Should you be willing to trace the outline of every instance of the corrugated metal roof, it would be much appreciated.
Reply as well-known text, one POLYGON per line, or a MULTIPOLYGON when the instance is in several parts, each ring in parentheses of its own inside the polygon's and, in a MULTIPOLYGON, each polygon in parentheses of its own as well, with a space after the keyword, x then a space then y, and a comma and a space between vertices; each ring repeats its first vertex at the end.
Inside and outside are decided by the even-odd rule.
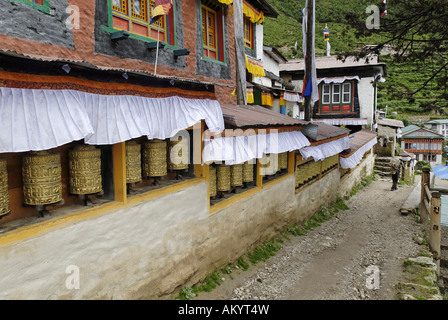
MULTIPOLYGON (((279 113, 258 105, 221 105, 226 129, 243 128, 241 129, 254 128, 280 127, 285 126, 299 126, 303 127, 310 123, 310 122, 294 118, 279 113)), ((350 131, 347 129, 322 123, 316 123, 317 127, 317 134, 315 138, 311 138, 303 132, 310 141, 318 142, 323 140, 330 139, 343 135, 347 135, 350 131)))
MULTIPOLYGON (((65 63, 74 66, 78 66, 88 68, 95 70, 117 72, 121 72, 125 73, 134 74, 156 78, 201 84, 214 86, 216 83, 204 81, 193 78, 185 78, 168 75, 163 75, 159 74, 155 75, 152 73, 141 70, 120 68, 95 65, 87 61, 81 60, 76 60, 64 58, 48 57, 37 55, 26 54, 20 53, 16 51, 4 49, 0 49, 0 54, 4 54, 4 55, 18 58, 22 58, 36 61, 45 62, 65 63)), ((230 87, 235 87, 235 85, 218 84, 221 86, 230 87)))
POLYGON ((263 127, 288 126, 302 126, 307 124, 309 122, 287 116, 258 105, 221 105, 222 110, 226 127, 239 128, 243 128, 252 127, 250 128, 263 127))
POLYGON ((401 130, 402 135, 406 134, 413 131, 420 129, 420 127, 415 125, 411 125, 407 126, 402 129, 401 130))
POLYGON ((377 125, 381 125, 393 127, 403 128, 404 126, 403 122, 400 120, 385 118, 381 118, 383 119, 379 119, 377 123, 379 124, 377 125))
POLYGON ((368 142, 375 138, 378 134, 374 131, 364 129, 355 133, 351 136, 349 140, 350 144, 350 153, 352 153, 368 142))
MULTIPOLYGON (((353 58, 348 58, 344 61, 342 60, 338 60, 337 56, 326 56, 322 57, 316 57, 316 68, 319 69, 344 68, 351 67, 358 67, 381 66, 385 66, 385 63, 378 63, 378 57, 374 56, 370 58, 369 63, 366 63, 364 59, 357 60, 353 58)), ((293 59, 283 64, 279 64, 279 70, 287 72, 288 71, 301 71, 305 70, 305 63, 304 59, 293 59)))
POLYGON ((444 139, 444 136, 442 135, 427 129, 423 128, 418 128, 420 129, 416 130, 403 134, 402 132, 402 137, 405 138, 423 138, 421 139, 429 138, 433 138, 444 139))
POLYGON ((444 124, 448 123, 448 119, 434 119, 436 120, 432 120, 425 123, 426 124, 444 124))
POLYGON ((330 125, 323 123, 313 123, 318 126, 317 136, 315 140, 313 141, 319 141, 328 139, 336 137, 347 134, 351 131, 348 129, 330 125))

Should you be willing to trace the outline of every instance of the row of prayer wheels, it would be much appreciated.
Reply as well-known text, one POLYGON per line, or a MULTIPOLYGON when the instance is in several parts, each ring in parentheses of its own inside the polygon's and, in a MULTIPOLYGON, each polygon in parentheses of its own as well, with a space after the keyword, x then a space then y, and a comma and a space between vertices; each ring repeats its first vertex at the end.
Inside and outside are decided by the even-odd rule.
POLYGON ((322 163, 322 173, 324 173, 331 169, 332 168, 338 165, 339 155, 337 155, 327 158, 325 158, 322 163))
POLYGON ((143 177, 147 178, 152 177, 161 177, 167 175, 168 170, 177 171, 187 170, 189 163, 189 147, 186 139, 164 141, 166 140, 153 139, 140 144, 134 141, 130 141, 126 143, 126 183, 136 183, 142 181, 143 177))
POLYGON ((321 172, 321 161, 316 161, 312 160, 310 161, 305 163, 297 167, 295 173, 295 184, 296 188, 300 186, 317 177, 321 172))
POLYGON ((7 162, 4 159, 0 159, 0 218, 4 217, 10 213, 9 197, 8 188, 7 162))
POLYGON ((214 197, 218 195, 218 192, 226 192, 231 191, 232 188, 242 186, 246 183, 254 182, 254 164, 248 162, 242 163, 244 164, 228 165, 221 164, 215 166, 211 165, 209 171, 210 197, 214 197))
MULTIPOLYGON (((62 201, 62 176, 61 159, 60 154, 48 151, 29 152, 22 160, 22 171, 24 202, 26 205, 37 206, 41 206, 58 203, 62 201)), ((101 159, 101 151, 93 146, 83 145, 79 145, 68 152, 69 164, 69 189, 71 194, 82 195, 96 194, 102 192, 101 159)))
POLYGON ((288 165, 288 154, 289 153, 286 152, 278 154, 273 154, 265 155, 263 158, 262 166, 264 175, 273 175, 282 170, 287 169, 288 165))

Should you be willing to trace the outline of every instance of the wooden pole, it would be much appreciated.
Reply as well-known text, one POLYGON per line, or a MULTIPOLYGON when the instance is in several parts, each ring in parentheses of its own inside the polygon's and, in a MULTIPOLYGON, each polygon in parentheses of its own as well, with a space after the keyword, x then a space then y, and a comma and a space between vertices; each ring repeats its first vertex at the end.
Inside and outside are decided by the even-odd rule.
POLYGON ((424 168, 422 169, 421 182, 421 191, 420 212, 420 222, 424 224, 428 224, 429 217, 429 213, 426 208, 425 204, 426 198, 425 190, 425 186, 426 184, 429 188, 430 180, 430 169, 428 168, 424 168))
POLYGON ((114 182, 115 200, 120 202, 127 203, 127 196, 126 173, 126 146, 125 142, 121 142, 113 145, 113 160, 114 182))
POLYGON ((429 244, 430 248, 433 253, 434 258, 438 263, 441 256, 441 232, 440 228, 441 218, 441 194, 438 192, 433 192, 431 202, 430 222, 429 239, 429 244))
POLYGON ((159 47, 159 43, 160 39, 159 38, 160 34, 160 30, 158 30, 157 44, 156 51, 155 66, 154 75, 157 75, 157 67, 158 63, 159 47))
MULTIPOLYGON (((306 15, 307 19, 306 34, 306 45, 305 68, 305 88, 309 81, 312 70, 312 56, 311 56, 313 40, 314 35, 312 33, 314 4, 314 0, 307 0, 307 10, 306 15)), ((304 100, 305 101, 304 105, 305 111, 305 121, 311 121, 312 114, 311 105, 311 96, 306 96, 304 100)))

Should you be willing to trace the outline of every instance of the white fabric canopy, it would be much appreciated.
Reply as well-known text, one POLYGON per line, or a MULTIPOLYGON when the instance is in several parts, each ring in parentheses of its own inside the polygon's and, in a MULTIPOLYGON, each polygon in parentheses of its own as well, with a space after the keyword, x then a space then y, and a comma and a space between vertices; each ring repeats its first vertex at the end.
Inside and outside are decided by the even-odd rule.
POLYGON ((217 101, 205 99, 190 99, 178 97, 158 98, 151 98, 127 95, 101 95, 72 90, 54 90, 32 89, 0 88, 0 152, 16 152, 46 150, 77 140, 85 139, 85 143, 95 145, 112 144, 125 141, 146 135, 150 139, 166 139, 204 119, 211 132, 220 132, 224 130, 224 121, 221 108, 217 101))
POLYGON ((360 81, 360 78, 357 76, 346 76, 342 77, 336 77, 324 78, 318 79, 318 84, 320 84, 322 82, 326 83, 324 84, 335 83, 342 83, 346 81, 355 80, 360 81))
POLYGON ((36 151, 50 149, 74 141, 90 137, 94 132, 86 110, 83 104, 79 101, 77 93, 73 91, 63 90, 59 91, 4 88, 0 88, 0 152, 22 152, 32 150, 36 151))
POLYGON ((348 118, 344 119, 345 118, 341 118, 337 119, 313 119, 312 122, 316 122, 323 123, 330 125, 338 126, 341 125, 366 125, 368 124, 367 119, 363 119, 359 118, 359 119, 352 118, 348 118))
POLYGON ((297 93, 292 93, 284 92, 283 98, 285 101, 298 102, 302 102, 303 100, 303 98, 297 93))
POLYGON ((345 137, 332 141, 315 146, 310 146, 299 150, 302 156, 305 160, 312 157, 316 161, 320 161, 324 159, 335 155, 350 147, 349 142, 349 137, 345 135, 345 137))
POLYGON ((216 137, 213 139, 204 139, 203 162, 224 162, 229 165, 243 163, 257 158, 260 159, 266 154, 275 154, 297 150, 310 145, 308 139, 299 131, 281 132, 277 134, 265 134, 229 137, 216 137))
POLYGON ((341 168, 346 169, 352 169, 356 167, 361 161, 365 153, 371 149, 376 143, 377 145, 377 139, 375 136, 375 138, 371 140, 362 146, 351 155, 348 157, 344 157, 340 156, 340 164, 341 168))

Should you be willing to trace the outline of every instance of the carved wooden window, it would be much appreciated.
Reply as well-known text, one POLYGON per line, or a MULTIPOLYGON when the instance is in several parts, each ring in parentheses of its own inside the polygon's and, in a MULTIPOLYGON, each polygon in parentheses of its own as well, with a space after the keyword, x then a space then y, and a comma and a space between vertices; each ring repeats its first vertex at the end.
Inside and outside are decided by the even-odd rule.
POLYGON ((155 0, 110 0, 112 19, 112 27, 117 30, 125 30, 135 35, 149 39, 156 40, 159 38, 160 41, 169 44, 174 45, 174 17, 173 10, 167 15, 158 19, 155 23, 150 23, 154 6, 155 0))
POLYGON ((204 56, 214 59, 218 58, 217 57, 217 15, 215 11, 204 6, 202 6, 202 22, 203 44, 203 50, 204 56))
POLYGON ((21 3, 29 6, 33 8, 37 9, 46 13, 50 13, 49 0, 9 0, 9 1, 17 3, 21 3))
POLYGON ((250 18, 246 17, 244 17, 244 32, 245 46, 250 49, 254 49, 254 25, 250 20, 250 18))

